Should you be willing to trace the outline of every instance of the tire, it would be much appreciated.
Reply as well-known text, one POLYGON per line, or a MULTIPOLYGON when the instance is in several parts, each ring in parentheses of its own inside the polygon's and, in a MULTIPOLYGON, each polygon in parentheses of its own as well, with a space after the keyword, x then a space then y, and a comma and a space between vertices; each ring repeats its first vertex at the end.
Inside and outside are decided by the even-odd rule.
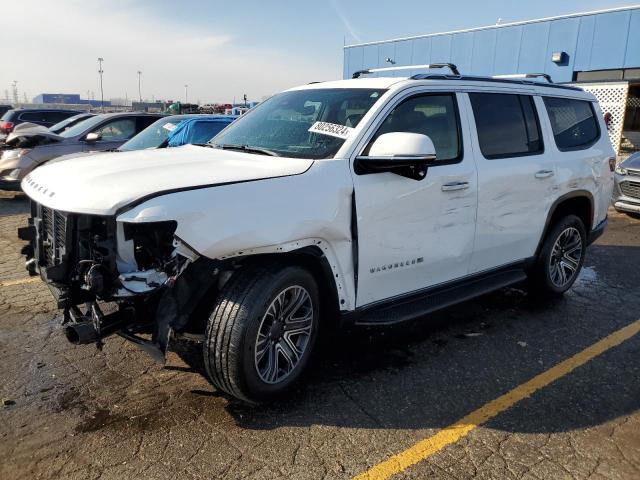
POLYGON ((216 388, 232 396, 249 403, 258 403, 272 400, 282 395, 299 379, 308 362, 318 334, 320 315, 318 286, 311 273, 301 267, 278 264, 250 265, 235 273, 220 292, 208 320, 203 350, 205 367, 210 380, 216 388), (289 306, 294 304, 297 299, 299 306, 290 316, 294 320, 278 321, 289 306), (306 320, 310 316, 310 323, 306 320))
POLYGON ((623 212, 628 216, 631 218, 640 220, 640 213, 627 212, 623 212))
POLYGON ((530 282, 536 292, 554 295, 561 295, 571 288, 578 276, 584 261, 586 249, 586 231, 582 220, 574 215, 569 215, 557 221, 550 229, 545 237, 542 247, 530 276, 530 282))

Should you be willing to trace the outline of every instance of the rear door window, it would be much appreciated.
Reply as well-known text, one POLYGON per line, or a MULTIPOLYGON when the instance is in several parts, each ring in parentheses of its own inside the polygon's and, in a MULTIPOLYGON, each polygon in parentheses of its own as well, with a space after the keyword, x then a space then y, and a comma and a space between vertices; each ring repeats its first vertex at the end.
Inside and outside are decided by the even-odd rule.
POLYGON ((539 154, 543 152, 543 144, 538 120, 535 109, 535 105, 531 96, 525 95, 493 93, 470 93, 469 97, 471 101, 481 152, 486 159, 495 159, 539 154))
POLYGON ((582 149, 588 148, 600 138, 600 132, 597 120, 591 102, 581 100, 553 97, 544 97, 544 101, 549 117, 555 141, 558 148, 560 151, 582 149))
POLYGON ((48 121, 45 114, 47 112, 25 112, 20 114, 19 119, 24 122, 30 122, 45 123, 48 121))
POLYGON ((45 117, 47 122, 54 124, 58 123, 68 118, 77 114, 77 112, 64 112, 45 112, 45 117))

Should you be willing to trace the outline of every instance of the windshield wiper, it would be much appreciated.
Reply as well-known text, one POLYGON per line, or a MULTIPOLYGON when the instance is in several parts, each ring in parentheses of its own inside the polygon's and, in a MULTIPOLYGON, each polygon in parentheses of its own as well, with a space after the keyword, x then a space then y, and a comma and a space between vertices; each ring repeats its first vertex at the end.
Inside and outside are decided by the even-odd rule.
POLYGON ((252 147, 247 145, 225 144, 207 144, 207 146, 211 146, 213 148, 217 148, 225 150, 236 150, 243 151, 249 153, 254 153, 271 156, 281 156, 275 152, 270 150, 257 147, 252 147))

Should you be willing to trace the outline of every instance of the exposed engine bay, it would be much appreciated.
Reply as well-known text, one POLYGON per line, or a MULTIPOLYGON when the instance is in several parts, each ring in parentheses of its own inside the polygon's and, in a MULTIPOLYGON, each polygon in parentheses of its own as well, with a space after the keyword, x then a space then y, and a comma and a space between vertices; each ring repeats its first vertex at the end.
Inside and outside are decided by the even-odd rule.
POLYGON ((20 238, 30 243, 22 249, 27 258, 26 268, 31 275, 40 275, 49 287, 64 313, 63 322, 67 339, 76 344, 95 343, 101 349, 103 337, 116 333, 134 342, 162 363, 172 332, 184 330, 190 320, 190 316, 199 301, 214 285, 221 271, 214 261, 199 256, 174 235, 178 224, 174 221, 139 223, 118 223, 114 217, 61 212, 33 202, 29 225, 19 230, 20 238), (140 337, 139 334, 151 334, 151 340, 140 337))

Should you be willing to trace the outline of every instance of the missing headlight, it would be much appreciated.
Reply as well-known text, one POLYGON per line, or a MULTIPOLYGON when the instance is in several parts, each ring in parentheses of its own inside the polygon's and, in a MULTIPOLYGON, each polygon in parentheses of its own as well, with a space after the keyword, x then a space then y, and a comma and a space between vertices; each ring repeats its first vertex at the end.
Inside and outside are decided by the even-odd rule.
POLYGON ((172 260, 172 254, 175 247, 173 241, 177 225, 177 221, 163 221, 159 222, 137 223, 124 223, 124 234, 125 240, 133 240, 134 244, 134 255, 139 270, 147 270, 153 268, 163 270, 166 264, 172 260))

